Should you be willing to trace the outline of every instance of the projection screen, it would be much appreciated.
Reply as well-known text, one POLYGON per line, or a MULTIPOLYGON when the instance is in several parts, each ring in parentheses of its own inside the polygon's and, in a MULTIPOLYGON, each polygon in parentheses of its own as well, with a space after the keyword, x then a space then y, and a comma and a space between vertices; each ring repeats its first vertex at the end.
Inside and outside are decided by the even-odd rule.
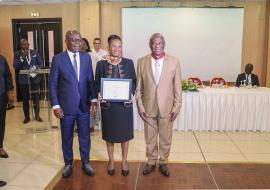
POLYGON ((243 24, 244 8, 122 8, 122 27, 123 49, 123 56, 132 59, 136 65, 137 59, 145 55, 150 53, 149 40, 151 34, 158 32, 164 35, 166 42, 165 52, 179 58, 181 65, 183 79, 193 76, 199 77, 203 80, 209 80, 215 76, 222 76, 228 81, 235 81, 237 76, 241 70, 242 43, 243 29, 243 24))

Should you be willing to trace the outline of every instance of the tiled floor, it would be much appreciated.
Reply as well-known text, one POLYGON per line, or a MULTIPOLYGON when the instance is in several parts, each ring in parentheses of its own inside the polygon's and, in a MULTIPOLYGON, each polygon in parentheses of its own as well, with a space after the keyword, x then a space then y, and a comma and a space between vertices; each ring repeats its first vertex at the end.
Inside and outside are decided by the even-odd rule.
MULTIPOLYGON (((33 121, 26 125, 22 125, 23 115, 21 106, 7 112, 7 124, 4 145, 11 158, 5 159, 0 158, 0 179, 8 182, 7 186, 0 189, 2 190, 39 190, 44 189, 62 167, 63 163, 61 148, 61 139, 59 130, 51 130, 40 132, 33 129, 47 126, 48 122, 43 122, 40 127, 33 121)), ((169 158, 170 162, 228 162, 270 162, 270 133, 264 132, 207 132, 175 131, 173 134, 173 141, 171 149, 171 153, 169 158)), ((136 130, 134 139, 130 143, 128 158, 129 160, 142 161, 146 160, 145 154, 144 133, 136 130)), ((107 153, 105 143, 101 137, 101 133, 99 132, 92 137, 91 159, 98 160, 107 160, 107 153)), ((78 140, 76 136, 74 139, 74 157, 79 159, 78 140)), ((117 144, 115 150, 115 159, 121 160, 121 152, 120 145, 117 144)), ((47 112, 43 110, 44 114, 47 112)))

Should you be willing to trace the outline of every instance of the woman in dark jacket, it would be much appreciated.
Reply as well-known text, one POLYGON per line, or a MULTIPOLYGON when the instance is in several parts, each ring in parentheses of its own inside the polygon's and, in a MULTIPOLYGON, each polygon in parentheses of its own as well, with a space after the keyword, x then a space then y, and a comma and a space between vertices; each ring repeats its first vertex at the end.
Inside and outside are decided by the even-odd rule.
MULTIPOLYGON (((122 175, 126 177, 129 173, 129 169, 127 159, 129 141, 134 138, 133 129, 133 109, 132 98, 130 101, 122 102, 112 102, 101 100, 101 107, 102 129, 102 138, 106 141, 109 160, 107 168, 108 175, 114 175, 115 171, 114 166, 114 143, 121 143, 122 153, 122 175)), ((97 93, 100 93, 101 82, 101 78, 111 78, 132 79, 132 84, 131 93, 134 95, 136 87, 136 76, 133 61, 129 59, 122 57, 122 42, 120 37, 116 35, 111 35, 108 39, 108 43, 110 55, 109 55, 107 60, 102 60, 97 63, 95 80, 96 88, 97 93)))

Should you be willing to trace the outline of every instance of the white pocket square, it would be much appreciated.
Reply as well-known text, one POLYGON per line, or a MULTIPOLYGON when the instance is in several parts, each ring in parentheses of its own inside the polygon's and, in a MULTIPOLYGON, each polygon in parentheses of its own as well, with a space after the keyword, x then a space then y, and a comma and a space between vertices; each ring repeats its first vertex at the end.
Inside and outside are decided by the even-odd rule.
POLYGON ((33 55, 33 57, 36 57, 38 55, 33 55))

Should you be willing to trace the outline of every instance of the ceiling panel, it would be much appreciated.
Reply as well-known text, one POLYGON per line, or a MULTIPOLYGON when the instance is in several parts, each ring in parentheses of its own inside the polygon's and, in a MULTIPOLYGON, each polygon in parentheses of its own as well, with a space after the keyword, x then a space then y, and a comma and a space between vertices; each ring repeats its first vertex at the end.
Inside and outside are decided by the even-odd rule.
POLYGON ((71 3, 78 2, 81 0, 0 0, 0 5, 28 5, 33 4, 31 5, 42 4, 46 4, 63 3, 71 3))
MULTIPOLYGON (((191 1, 196 2, 200 1, 205 2, 243 2, 256 2, 261 1, 266 2, 266 0, 81 0, 82 1, 95 2, 97 1, 102 2, 144 2, 142 1, 149 2, 186 2, 191 1)), ((62 3, 70 3, 79 2, 81 1, 80 0, 0 0, 0 5, 20 5, 39 4, 45 4, 62 3)))
POLYGON ((13 1, 11 2, 6 2, 0 1, 0 5, 24 5, 21 3, 13 1))

